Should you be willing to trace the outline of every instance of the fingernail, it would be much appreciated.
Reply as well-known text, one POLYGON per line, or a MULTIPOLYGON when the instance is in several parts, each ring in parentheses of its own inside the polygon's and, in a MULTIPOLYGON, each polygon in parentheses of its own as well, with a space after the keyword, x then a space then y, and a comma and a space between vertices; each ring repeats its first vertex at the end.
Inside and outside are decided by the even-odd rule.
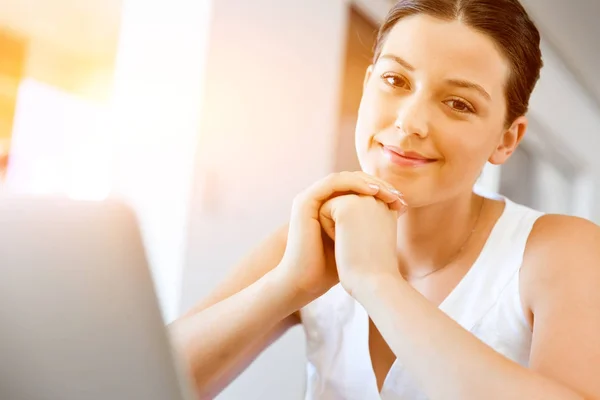
POLYGON ((367 185, 374 190, 380 191, 378 190, 380 190, 380 186, 376 184, 370 183, 367 185))
POLYGON ((390 192, 391 192, 396 195, 401 203, 402 204, 405 206, 407 206, 407 204, 402 193, 397 190, 393 188, 390 188, 390 192))
POLYGON ((404 196, 397 190, 393 188, 389 188, 390 192, 401 198, 404 196))

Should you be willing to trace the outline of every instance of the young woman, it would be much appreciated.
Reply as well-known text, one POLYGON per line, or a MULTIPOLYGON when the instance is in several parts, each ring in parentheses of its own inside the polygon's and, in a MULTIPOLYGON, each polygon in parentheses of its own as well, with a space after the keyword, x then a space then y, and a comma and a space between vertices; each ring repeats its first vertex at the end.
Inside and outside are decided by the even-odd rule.
POLYGON ((569 216, 545 215, 502 198, 484 198, 474 193, 472 188, 485 163, 503 164, 526 134, 528 101, 542 67, 539 32, 517 0, 402 0, 393 9, 379 32, 373 65, 367 70, 356 132, 356 148, 363 171, 334 174, 306 189, 295 198, 289 224, 246 258, 219 289, 169 328, 186 359, 201 396, 210 399, 232 380, 253 358, 291 326, 302 322, 307 336, 308 377, 306 399, 474 399, 600 399, 600 232, 595 224, 569 216))

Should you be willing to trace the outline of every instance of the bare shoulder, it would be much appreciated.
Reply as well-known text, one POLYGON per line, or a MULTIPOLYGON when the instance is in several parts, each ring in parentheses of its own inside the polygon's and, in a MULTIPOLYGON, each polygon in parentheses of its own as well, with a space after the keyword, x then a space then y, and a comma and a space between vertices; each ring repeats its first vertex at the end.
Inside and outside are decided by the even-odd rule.
MULTIPOLYGON (((537 260, 544 260, 545 262, 559 259, 565 261, 565 257, 570 258, 574 256, 579 260, 593 254, 599 254, 600 234, 600 227, 592 222, 588 220, 577 217, 554 214, 548 214, 539 218, 534 225, 532 230, 526 247, 525 260, 526 264, 536 265, 541 264, 537 260)), ((556 261, 549 264, 555 265, 556 261)))
POLYGON ((586 398, 599 398, 600 390, 600 349, 598 335, 600 328, 600 292, 597 288, 600 277, 600 227, 585 219, 556 215, 548 215, 540 218, 534 226, 527 244, 521 271, 521 298, 532 328, 532 338, 529 367, 542 375, 571 387, 586 398))
POLYGON ((534 225, 526 246, 521 273, 521 285, 524 303, 533 309, 540 298, 553 295, 558 295, 565 290, 578 288, 582 290, 591 282, 600 282, 600 227, 592 222, 581 218, 563 215, 549 214, 539 218, 534 225))

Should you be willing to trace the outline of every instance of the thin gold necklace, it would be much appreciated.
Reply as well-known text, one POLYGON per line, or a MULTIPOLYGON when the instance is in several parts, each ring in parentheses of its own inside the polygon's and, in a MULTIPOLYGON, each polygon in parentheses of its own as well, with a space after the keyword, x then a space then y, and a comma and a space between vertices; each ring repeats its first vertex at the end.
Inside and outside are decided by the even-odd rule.
POLYGON ((465 247, 466 247, 477 227, 482 213, 485 202, 485 198, 482 197, 481 203, 477 217, 472 229, 464 241, 462 245, 449 261, 448 261, 440 267, 434 269, 421 276, 405 276, 404 279, 419 280, 423 279, 426 277, 445 268, 458 258, 458 257, 463 251, 465 247))

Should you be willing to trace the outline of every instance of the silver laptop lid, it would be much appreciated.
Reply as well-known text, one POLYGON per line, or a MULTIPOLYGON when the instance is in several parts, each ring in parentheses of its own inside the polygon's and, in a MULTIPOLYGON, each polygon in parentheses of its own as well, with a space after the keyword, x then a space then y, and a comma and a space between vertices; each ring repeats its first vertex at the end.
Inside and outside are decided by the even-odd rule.
POLYGON ((61 199, 7 199, 0 199, 0 400, 167 400, 191 399, 189 388, 178 373, 155 293, 144 250, 134 215, 127 207, 115 202, 77 202, 61 199))

